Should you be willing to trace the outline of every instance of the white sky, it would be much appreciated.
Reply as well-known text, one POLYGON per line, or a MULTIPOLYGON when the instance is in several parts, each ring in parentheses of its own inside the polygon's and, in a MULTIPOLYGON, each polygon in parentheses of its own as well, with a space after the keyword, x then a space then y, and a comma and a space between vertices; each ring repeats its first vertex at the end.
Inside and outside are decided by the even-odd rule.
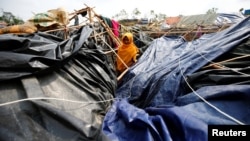
POLYGON ((98 14, 107 17, 111 18, 115 15, 119 13, 123 8, 130 16, 132 12, 136 7, 142 13, 141 16, 148 15, 152 9, 157 14, 161 13, 170 16, 187 15, 204 14, 208 10, 212 8, 217 8, 219 13, 225 13, 238 12, 240 8, 250 9, 250 0, 0 0, 0 11, 10 12, 14 15, 21 18, 25 21, 32 17, 34 13, 38 13, 45 12, 51 9, 55 9, 59 7, 63 7, 70 13, 75 10, 79 10, 86 7, 84 4, 86 4, 90 7, 94 7, 94 11, 98 14))

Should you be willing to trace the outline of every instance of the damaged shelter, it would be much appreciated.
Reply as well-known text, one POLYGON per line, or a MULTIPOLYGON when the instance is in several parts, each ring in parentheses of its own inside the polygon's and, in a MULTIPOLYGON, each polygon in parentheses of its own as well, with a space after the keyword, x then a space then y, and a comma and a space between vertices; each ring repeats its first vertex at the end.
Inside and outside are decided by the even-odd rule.
POLYGON ((113 102, 117 85, 117 78, 114 67, 115 50, 120 43, 119 36, 120 32, 117 28, 117 23, 111 19, 95 13, 93 8, 88 7, 69 13, 61 8, 53 9, 43 13, 37 13, 24 24, 5 27, 0 29, 0 62, 0 84, 1 102, 0 106, 1 116, 0 121, 1 125, 0 140, 33 140, 67 141, 70 140, 109 140, 101 129, 103 118, 113 102), (68 25, 78 17, 83 18, 84 22, 73 25, 68 25))
POLYGON ((91 8, 87 6, 85 8, 69 13, 60 8, 37 14, 23 25, 8 27, 1 29, 0 42, 0 81, 0 107, 0 122, 1 126, 0 139, 8 141, 15 140, 32 140, 66 141, 71 140, 76 141, 80 140, 93 141, 151 141, 155 140, 160 141, 174 140, 187 141, 207 140, 207 129, 209 124, 226 125, 224 124, 243 125, 250 124, 249 115, 250 100, 249 69, 250 25, 250 17, 238 17, 237 21, 219 31, 203 34, 198 38, 189 41, 180 35, 164 35, 158 38, 152 38, 138 28, 118 28, 118 22, 98 14, 91 8), (136 36, 135 44, 144 51, 135 65, 131 66, 122 77, 117 77, 114 68, 117 47, 120 43, 119 36, 125 31, 132 31, 136 36), (84 23, 77 22, 79 17, 87 19, 84 23), (67 25, 75 19, 75 25, 67 25), (56 19, 61 16, 61 20, 56 19))
POLYGON ((245 16, 240 13, 209 13, 205 14, 201 14, 184 16, 183 15, 172 17, 166 17, 166 19, 161 21, 155 22, 148 24, 148 26, 144 27, 145 32, 149 34, 152 37, 156 38, 160 37, 164 35, 178 36, 182 36, 188 41, 190 41, 198 38, 203 34, 207 34, 217 32, 223 30, 240 21, 245 16))
MULTIPOLYGON (((1 61, 0 66, 1 75, 0 79, 1 119, 0 117, 1 128, 0 139, 5 141, 10 140, 48 140, 52 141, 75 140, 107 140, 101 130, 102 120, 109 107, 111 106, 116 88, 117 77, 115 75, 113 65, 105 53, 106 49, 102 50, 96 38, 103 37, 101 32, 94 34, 94 27, 89 24, 83 26, 67 27, 62 22, 45 19, 45 22, 37 22, 36 31, 32 33, 21 33, 26 31, 23 26, 8 27, 10 34, 0 34, 1 61), (50 23, 52 24, 45 24, 46 20, 50 23), (38 31, 40 27, 43 31, 38 31), (15 31, 13 35, 10 31, 15 31)), ((36 18, 46 19, 46 16, 41 17, 36 15, 36 18)), ((91 9, 87 8, 82 11, 84 12, 91 9)), ((109 44, 105 44, 107 49, 109 44)))
POLYGON ((139 140, 145 140, 149 141, 154 140, 164 141, 169 140, 194 141, 200 140, 203 141, 207 140, 208 134, 208 125, 250 125, 249 114, 250 101, 249 93, 250 89, 249 80, 249 55, 250 17, 243 18, 238 22, 223 30, 215 33, 207 34, 202 35, 198 40, 187 41, 181 36, 163 36, 154 40, 138 61, 126 74, 118 86, 115 97, 122 99, 117 100, 104 118, 103 130, 106 135, 113 140, 125 141, 126 140, 134 141, 139 140))

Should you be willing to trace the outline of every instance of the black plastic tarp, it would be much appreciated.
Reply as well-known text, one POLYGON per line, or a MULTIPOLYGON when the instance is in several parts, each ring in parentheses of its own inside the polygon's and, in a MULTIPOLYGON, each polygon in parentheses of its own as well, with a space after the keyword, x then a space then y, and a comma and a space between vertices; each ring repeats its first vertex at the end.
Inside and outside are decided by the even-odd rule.
POLYGON ((0 140, 9 141, 17 140, 20 141, 33 141, 37 140, 42 141, 75 141, 84 140, 88 141, 105 140, 109 140, 102 132, 101 127, 103 119, 107 111, 111 106, 116 87, 116 77, 111 64, 107 60, 107 56, 99 49, 88 49, 88 39, 93 30, 88 25, 80 29, 65 40, 53 35, 39 32, 34 34, 18 35, 8 34, 0 35, 0 115, 0 140))
POLYGON ((116 96, 124 100, 117 100, 105 117, 103 126, 103 130, 112 140, 127 141, 125 140, 136 141, 139 139, 146 141, 160 140, 189 141, 203 141, 207 140, 207 125, 212 124, 250 124, 249 113, 250 101, 250 85, 232 85, 234 84, 222 85, 204 86, 190 92, 191 87, 185 77, 192 74, 209 64, 214 60, 236 47, 250 37, 250 16, 236 24, 220 32, 209 34, 205 34, 198 39, 187 43, 182 37, 169 36, 165 36, 154 40, 135 65, 131 67, 121 81, 116 92, 116 96))
POLYGON ((196 72, 186 76, 187 78, 188 83, 192 86, 192 88, 196 90, 200 88, 205 86, 224 85, 228 85, 232 84, 236 85, 239 84, 244 85, 242 84, 249 85, 250 83, 250 76, 247 74, 250 74, 250 69, 249 67, 250 63, 249 59, 250 55, 249 56, 250 50, 250 38, 248 38, 248 39, 244 41, 239 45, 231 49, 231 50, 215 59, 212 63, 197 71, 196 72), (213 67, 212 68, 213 64, 218 65, 222 69, 217 69, 213 67))

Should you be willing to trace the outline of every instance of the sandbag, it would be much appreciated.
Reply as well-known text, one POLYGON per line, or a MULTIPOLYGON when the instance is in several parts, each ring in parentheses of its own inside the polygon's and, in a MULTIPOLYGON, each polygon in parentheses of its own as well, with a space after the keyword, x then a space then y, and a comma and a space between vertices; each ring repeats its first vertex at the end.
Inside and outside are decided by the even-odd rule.
POLYGON ((14 33, 18 34, 25 33, 33 33, 37 31, 37 29, 34 25, 30 24, 25 23, 27 24, 18 25, 14 25, 5 27, 0 29, 0 34, 14 33))

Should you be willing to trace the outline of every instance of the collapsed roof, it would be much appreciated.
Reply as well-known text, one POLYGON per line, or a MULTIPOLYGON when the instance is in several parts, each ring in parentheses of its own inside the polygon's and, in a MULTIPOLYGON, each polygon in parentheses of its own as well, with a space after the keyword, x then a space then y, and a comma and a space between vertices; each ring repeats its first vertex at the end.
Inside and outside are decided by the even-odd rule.
MULTIPOLYGON (((112 19, 94 13, 92 8, 88 7, 72 13, 72 18, 86 10, 90 15, 88 22, 96 18, 98 23, 90 22, 73 26, 67 26, 21 34, 0 34, 0 62, 0 84, 1 102, 0 106, 1 115, 0 122, 2 126, 0 136, 1 140, 54 140, 58 141, 69 140, 98 140, 102 141, 115 140, 123 141, 152 140, 207 140, 207 124, 250 124, 248 116, 249 106, 249 64, 248 60, 249 54, 250 17, 241 19, 223 30, 211 33, 204 33, 197 39, 189 41, 181 36, 166 35, 152 40, 139 30, 129 29, 139 35, 135 41, 139 47, 146 47, 142 55, 134 66, 130 67, 125 75, 118 81, 115 71, 113 59, 119 40, 108 23, 112 23, 112 19)), ((123 28, 118 31, 127 30, 123 28)))

